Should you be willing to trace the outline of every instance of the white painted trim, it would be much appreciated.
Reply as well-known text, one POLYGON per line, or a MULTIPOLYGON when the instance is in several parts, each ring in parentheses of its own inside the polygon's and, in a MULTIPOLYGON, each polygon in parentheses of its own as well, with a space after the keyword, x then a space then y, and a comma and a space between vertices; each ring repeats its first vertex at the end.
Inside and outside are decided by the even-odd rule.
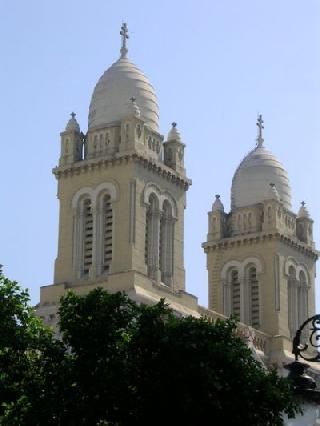
POLYGON ((287 277, 289 277, 289 270, 290 266, 293 266, 295 268, 296 274, 296 279, 298 279, 297 271, 298 263, 293 257, 289 256, 286 260, 284 266, 284 272, 287 277))
POLYGON ((82 188, 75 193, 72 198, 72 207, 73 209, 77 209, 79 206, 80 199, 85 197, 86 196, 91 199, 91 203, 93 200, 93 189, 89 187, 86 187, 82 188))
POLYGON ((94 190, 94 195, 96 199, 97 199, 102 196, 102 193, 107 193, 110 195, 111 199, 112 202, 117 201, 118 195, 120 191, 119 192, 118 184, 114 181, 112 182, 104 182, 98 185, 94 190))
POLYGON ((171 206, 172 210, 172 215, 175 220, 178 216, 178 210, 176 202, 174 198, 170 192, 166 191, 161 191, 161 190, 157 185, 152 182, 148 182, 145 186, 143 193, 143 201, 145 205, 149 205, 149 199, 151 194, 154 193, 158 199, 159 203, 159 210, 162 211, 163 207, 163 202, 168 201, 171 206))
POLYGON ((263 266, 261 260, 255 257, 248 257, 250 258, 246 258, 243 263, 243 269, 245 270, 247 269, 249 265, 254 265, 256 269, 257 274, 261 274, 263 271, 263 266))
MULTIPOLYGON (((82 277, 82 266, 81 264, 83 255, 82 251, 83 239, 83 218, 82 216, 83 202, 86 198, 90 199, 92 212, 93 225, 92 258, 92 267, 91 278, 94 278, 102 273, 102 239, 101 232, 103 224, 101 223, 102 219, 103 197, 105 194, 109 194, 111 199, 111 203, 118 200, 119 186, 116 181, 108 181, 100 184, 93 188, 91 187, 86 187, 82 188, 75 193, 72 198, 72 205, 75 221, 73 228, 73 261, 75 273, 78 279, 82 277)), ((112 230, 112 250, 114 250, 113 246, 115 238, 114 234, 115 224, 114 209, 112 208, 113 217, 112 230)), ((111 261, 110 270, 112 267, 112 263, 111 261)))
POLYGON ((308 269, 306 265, 302 263, 299 263, 297 269, 297 276, 299 280, 300 278, 300 272, 303 271, 306 277, 306 282, 309 287, 311 284, 310 275, 308 269))
POLYGON ((242 266, 241 262, 240 262, 236 260, 230 260, 232 261, 228 261, 223 267, 221 273, 221 279, 223 280, 227 280, 227 276, 229 271, 229 269, 234 268, 238 269, 239 275, 239 279, 240 277, 240 272, 242 269, 241 265, 242 266))

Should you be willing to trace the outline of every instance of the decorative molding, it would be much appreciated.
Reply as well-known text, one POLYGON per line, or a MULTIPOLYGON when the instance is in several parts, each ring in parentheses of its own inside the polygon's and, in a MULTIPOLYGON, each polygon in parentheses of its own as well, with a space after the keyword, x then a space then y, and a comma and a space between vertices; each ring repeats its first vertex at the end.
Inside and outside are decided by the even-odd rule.
POLYGON ((280 298, 280 257, 277 253, 274 257, 274 272, 275 292, 275 309, 276 311, 280 311, 280 305, 281 307, 280 298))
POLYGON ((120 191, 118 183, 114 180, 110 181, 104 182, 95 187, 94 191, 94 195, 97 199, 102 196, 100 195, 104 192, 108 193, 111 197, 111 201, 114 202, 118 200, 118 198, 120 191))
POLYGON ((242 265, 242 263, 236 260, 233 260, 226 262, 221 271, 221 278, 222 280, 226 280, 228 271, 232 268, 234 268, 238 269, 239 273, 239 279, 241 274, 242 277, 240 270, 244 271, 241 269, 242 265))
POLYGON ((149 205, 149 201, 150 197, 151 194, 155 194, 156 197, 158 201, 158 207, 161 212, 163 209, 164 204, 166 201, 170 204, 172 211, 172 216, 175 220, 178 216, 178 210, 176 202, 173 196, 167 191, 162 191, 157 185, 152 182, 148 182, 145 186, 143 193, 143 201, 145 205, 149 205))
POLYGON ((262 273, 264 270, 262 261, 259 258, 255 257, 246 257, 244 261, 242 262, 244 271, 251 265, 254 265, 256 269, 257 275, 262 273))
POLYGON ((79 205, 80 200, 86 197, 90 198, 90 199, 92 203, 94 198, 93 195, 93 189, 90 187, 83 187, 74 194, 71 201, 73 212, 75 213, 78 208, 80 204, 79 205))
POLYGON ((110 182, 104 182, 100 184, 94 188, 90 187, 86 187, 82 188, 75 193, 72 198, 72 207, 75 212, 79 204, 80 199, 84 198, 87 195, 90 199, 92 204, 92 208, 96 208, 97 201, 103 192, 107 192, 110 196, 112 202, 117 201, 119 192, 119 184, 115 181, 110 182))
POLYGON ((267 233, 259 233, 253 234, 249 237, 248 235, 244 236, 240 236, 229 238, 225 238, 221 240, 217 241, 212 241, 206 242, 201 245, 204 250, 206 254, 212 251, 232 248, 235 246, 239 247, 264 243, 264 242, 273 240, 280 241, 289 246, 295 249, 314 260, 317 260, 319 256, 319 252, 311 247, 293 238, 289 238, 288 236, 281 234, 277 232, 265 234, 267 233))
POLYGON ((63 178, 67 178, 92 171, 124 164, 128 164, 130 162, 134 162, 139 164, 153 173, 156 174, 187 191, 192 182, 192 181, 164 164, 149 158, 143 154, 131 153, 125 154, 117 154, 110 158, 99 158, 87 160, 83 160, 70 165, 55 167, 52 171, 57 179, 63 178))
POLYGON ((297 262, 297 260, 291 256, 288 256, 286 260, 284 266, 284 272, 285 276, 289 277, 289 270, 290 266, 294 266, 296 276, 296 280, 299 280, 300 272, 304 272, 306 276, 307 283, 308 287, 311 283, 311 279, 310 274, 308 268, 306 264, 302 262, 297 262))
POLYGON ((309 269, 305 264, 301 262, 298 266, 297 269, 297 275, 299 278, 300 280, 300 272, 304 272, 306 276, 306 280, 307 286, 310 286, 311 284, 311 279, 309 269))
POLYGON ((240 281, 245 275, 246 270, 249 265, 254 265, 258 274, 262 273, 264 268, 260 259, 256 257, 245 257, 243 261, 234 260, 230 260, 225 263, 221 271, 221 278, 222 280, 226 280, 228 271, 232 268, 236 268, 238 270, 240 281))
POLYGON ((131 243, 135 243, 136 229, 136 181, 132 179, 129 183, 129 213, 129 242, 131 243))

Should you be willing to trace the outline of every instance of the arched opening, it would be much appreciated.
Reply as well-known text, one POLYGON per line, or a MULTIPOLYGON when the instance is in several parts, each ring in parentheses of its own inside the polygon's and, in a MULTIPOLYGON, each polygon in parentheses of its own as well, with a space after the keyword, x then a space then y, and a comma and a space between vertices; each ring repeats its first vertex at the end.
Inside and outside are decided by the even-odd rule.
POLYGON ((160 245, 159 249, 160 257, 160 262, 161 281, 168 286, 172 286, 173 266, 173 251, 174 229, 174 223, 172 213, 172 208, 169 202, 166 200, 163 205, 163 209, 160 221, 160 245))
POLYGON ((159 236, 160 220, 159 203, 156 196, 153 192, 149 197, 149 201, 146 213, 145 243, 145 262, 147 266, 148 270, 148 275, 153 279, 157 279, 157 273, 159 269, 159 236))
POLYGON ((91 199, 87 198, 83 200, 83 228, 82 251, 82 276, 85 277, 89 275, 90 269, 92 265, 93 253, 93 221, 91 199))
POLYGON ((259 328, 260 324, 260 305, 259 284, 257 278, 257 270, 255 266, 248 267, 247 275, 249 303, 249 324, 255 328, 259 328))
POLYGON ((300 326, 308 317, 308 289, 306 275, 304 271, 300 271, 299 276, 299 282, 297 288, 297 305, 298 311, 297 315, 298 319, 298 326, 300 326))
POLYGON ((297 309, 297 286, 296 273, 296 269, 291 264, 288 271, 288 325, 291 337, 295 335, 298 326, 297 309))
POLYGON ((229 273, 230 287, 231 293, 230 291, 231 301, 230 299, 231 314, 239 321, 240 321, 241 315, 241 305, 240 286, 239 273, 237 269, 233 268, 234 269, 231 269, 229 273))
POLYGON ((113 214, 112 207, 111 198, 110 194, 106 194, 103 196, 102 209, 103 222, 102 227, 103 236, 102 247, 102 253, 103 257, 102 262, 102 272, 106 273, 110 272, 110 268, 112 260, 112 240, 113 218, 113 214))

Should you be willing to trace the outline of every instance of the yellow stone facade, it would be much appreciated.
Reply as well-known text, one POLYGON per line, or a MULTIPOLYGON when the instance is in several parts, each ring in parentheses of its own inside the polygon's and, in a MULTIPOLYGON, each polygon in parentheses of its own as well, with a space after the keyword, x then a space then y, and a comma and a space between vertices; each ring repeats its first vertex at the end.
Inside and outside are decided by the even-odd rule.
MULTIPOLYGON (((53 284, 42 287, 37 313, 47 323, 55 327, 60 298, 70 289, 79 294, 85 294, 98 286, 111 292, 124 291, 137 302, 153 303, 164 297, 176 312, 184 315, 205 316, 213 320, 234 315, 239 321, 238 333, 247 338, 257 355, 265 361, 280 364, 290 356, 292 334, 304 317, 314 314, 314 280, 317 255, 312 238, 312 221, 304 205, 297 214, 291 211, 289 182, 285 169, 271 153, 264 148, 262 136, 262 118, 258 119, 259 133, 256 147, 241 163, 234 176, 231 194, 231 211, 227 214, 218 195, 208 216, 208 235, 203 247, 207 257, 209 309, 199 306, 196 297, 186 292, 183 252, 184 240, 184 212, 186 205, 186 192, 191 184, 184 167, 184 146, 175 122, 166 139, 158 132, 158 107, 154 89, 143 73, 127 59, 126 37, 122 37, 121 57, 103 74, 96 86, 91 100, 88 131, 84 135, 73 113, 61 137, 61 153, 58 165, 53 171, 58 183, 58 198, 60 203, 58 251, 53 284)), ((124 25, 121 33, 126 34, 127 29, 124 25)))
POLYGON ((197 298, 185 292, 185 275, 183 254, 184 234, 184 213, 186 202, 186 192, 191 183, 185 174, 184 161, 184 145, 174 122, 166 140, 158 131, 158 108, 154 91, 150 83, 140 70, 128 60, 126 47, 122 46, 120 58, 104 73, 95 88, 90 105, 89 128, 87 134, 83 134, 73 112, 61 136, 61 153, 58 165, 53 171, 58 183, 58 198, 60 203, 58 253, 55 264, 54 283, 41 289, 38 313, 47 322, 55 326, 59 300, 69 288, 82 295, 98 286, 112 292, 125 291, 138 302, 153 303, 164 297, 177 312, 198 315, 197 298))
POLYGON ((202 245, 207 256, 209 309, 227 316, 233 315, 242 323, 263 333, 268 336, 265 352, 269 361, 281 364, 291 356, 292 340, 297 330, 307 318, 315 314, 315 263, 318 257, 313 240, 313 222, 303 202, 298 214, 291 211, 291 193, 288 176, 283 166, 272 153, 265 148, 262 136, 263 121, 260 115, 257 122, 259 129, 256 146, 241 162, 232 180, 231 197, 231 211, 225 214, 223 205, 218 194, 208 215, 208 230, 207 241, 202 245))

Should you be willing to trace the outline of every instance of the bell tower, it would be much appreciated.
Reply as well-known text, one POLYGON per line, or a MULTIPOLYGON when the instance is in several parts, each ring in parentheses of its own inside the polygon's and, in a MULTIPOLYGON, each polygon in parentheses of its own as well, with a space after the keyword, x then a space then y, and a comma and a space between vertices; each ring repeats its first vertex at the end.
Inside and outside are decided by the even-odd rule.
POLYGON ((46 318, 51 314, 49 306, 56 306, 68 287, 82 295, 98 285, 111 292, 125 291, 134 299, 148 303, 164 298, 182 312, 191 313, 197 309, 197 299, 185 292, 185 277, 183 253, 184 229, 184 215, 186 192, 192 182, 187 178, 183 164, 184 145, 175 125, 169 133, 167 142, 163 143, 164 138, 159 132, 159 114, 156 94, 149 80, 127 57, 128 28, 124 23, 121 28, 121 57, 101 76, 94 90, 90 104, 88 130, 84 136, 74 114, 61 134, 61 155, 58 166, 52 170, 58 182, 58 197, 60 206, 58 252, 55 264, 54 283, 41 288, 40 315, 46 318), (170 146, 172 156, 169 162, 166 146, 170 146))
POLYGON ((265 148, 262 132, 263 122, 261 114, 257 120, 258 132, 256 147, 242 160, 233 177, 231 195, 231 211, 227 214, 218 195, 208 215, 208 231, 207 240, 203 245, 207 258, 209 301, 209 308, 227 316, 232 315, 241 322, 268 335, 272 346, 267 350, 270 354, 269 362, 278 362, 291 353, 292 338, 303 321, 314 314, 315 287, 315 263, 319 254, 315 249, 312 234, 312 220, 303 202, 298 214, 292 212, 290 189, 287 173, 282 165, 272 153, 265 148))

